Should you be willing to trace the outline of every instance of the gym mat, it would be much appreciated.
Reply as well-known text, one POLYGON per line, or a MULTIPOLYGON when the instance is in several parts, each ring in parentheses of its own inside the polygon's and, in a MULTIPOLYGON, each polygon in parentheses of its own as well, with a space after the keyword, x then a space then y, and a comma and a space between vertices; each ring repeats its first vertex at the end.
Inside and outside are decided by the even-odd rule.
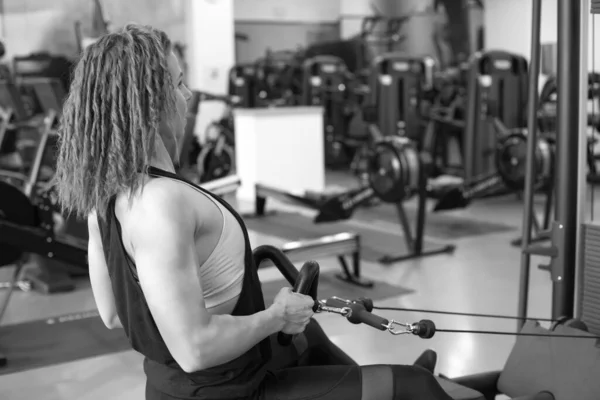
MULTIPOLYGON (((318 298, 322 299, 334 296, 349 299, 355 299, 361 297, 367 297, 375 301, 381 300, 397 296, 406 295, 414 291, 410 289, 393 285, 383 281, 374 281, 374 286, 370 288, 361 287, 349 284, 341 280, 336 277, 337 271, 327 271, 321 273, 319 277, 318 290, 318 298)), ((275 297, 280 290, 286 286, 291 286, 284 278, 262 283, 262 287, 266 306, 272 304, 275 297)))
POLYGON ((87 312, 76 313, 40 320, 0 327, 0 352, 7 357, 7 365, 0 368, 1 375, 73 361, 131 349, 122 329, 108 330, 104 325, 96 310, 87 312))
MULTIPOLYGON (((305 239, 313 239, 321 236, 334 234, 342 232, 354 232, 360 234, 361 248, 361 258, 368 261, 377 262, 384 255, 403 255, 407 253, 407 249, 404 237, 400 232, 400 225, 388 222, 383 227, 372 221, 349 220, 341 222, 322 224, 314 224, 311 218, 295 213, 283 212, 274 212, 259 218, 248 218, 245 222, 248 229, 267 235, 280 237, 285 240, 295 241, 305 239)), ((449 242, 442 243, 424 239, 424 250, 436 248, 453 243, 449 242)))
MULTIPOLYGON (((426 216, 425 235, 431 238, 446 240, 452 240, 473 237, 518 230, 515 227, 505 224, 473 219, 447 213, 434 213, 428 212, 426 216)), ((398 219, 397 213, 395 207, 388 205, 380 205, 375 207, 363 208, 356 211, 354 218, 358 220, 368 222, 379 221, 396 223, 398 219)), ((405 206, 405 210, 409 221, 415 221, 417 213, 416 207, 405 206)))

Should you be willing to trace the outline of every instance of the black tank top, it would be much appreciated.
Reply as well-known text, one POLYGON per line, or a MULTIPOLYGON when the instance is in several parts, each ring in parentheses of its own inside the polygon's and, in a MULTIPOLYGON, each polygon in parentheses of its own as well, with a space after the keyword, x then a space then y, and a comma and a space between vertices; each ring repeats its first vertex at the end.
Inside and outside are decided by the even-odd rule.
MULTIPOLYGON (((133 349, 145 356, 144 369, 147 376, 147 383, 155 389, 173 398, 188 399, 233 399, 249 397, 259 386, 266 373, 266 365, 272 356, 269 338, 264 340, 239 357, 225 364, 193 373, 186 373, 179 366, 170 353, 157 328, 138 282, 135 265, 126 252, 122 242, 120 225, 115 214, 115 197, 109 203, 105 220, 99 219, 100 231, 118 314, 124 329, 133 349)), ((190 184, 214 198, 233 214, 243 230, 245 242, 245 271, 241 293, 232 315, 237 316, 250 315, 266 309, 246 227, 240 216, 223 200, 174 174, 151 166, 148 172, 150 176, 170 178, 190 184)))

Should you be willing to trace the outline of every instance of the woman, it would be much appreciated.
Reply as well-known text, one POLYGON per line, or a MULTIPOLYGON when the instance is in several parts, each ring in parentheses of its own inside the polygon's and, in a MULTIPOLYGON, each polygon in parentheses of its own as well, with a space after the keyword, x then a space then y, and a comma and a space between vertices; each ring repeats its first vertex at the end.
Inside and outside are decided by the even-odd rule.
POLYGON ((86 49, 76 68, 72 85, 63 112, 56 179, 59 196, 65 210, 87 218, 89 229, 89 268, 93 292, 102 319, 108 328, 123 327, 134 349, 145 356, 144 369, 147 376, 146 399, 292 399, 297 398, 334 399, 365 399, 377 390, 384 390, 381 399, 449 399, 430 373, 416 367, 392 366, 358 367, 340 357, 335 361, 335 347, 327 343, 325 353, 333 354, 329 364, 348 364, 277 369, 267 365, 274 359, 270 339, 279 331, 291 334, 303 333, 312 316, 312 299, 283 288, 269 307, 265 306, 245 226, 237 213, 225 202, 175 175, 173 166, 183 131, 190 91, 182 84, 182 74, 168 38, 163 32, 147 27, 130 25, 120 31, 106 35, 86 49))

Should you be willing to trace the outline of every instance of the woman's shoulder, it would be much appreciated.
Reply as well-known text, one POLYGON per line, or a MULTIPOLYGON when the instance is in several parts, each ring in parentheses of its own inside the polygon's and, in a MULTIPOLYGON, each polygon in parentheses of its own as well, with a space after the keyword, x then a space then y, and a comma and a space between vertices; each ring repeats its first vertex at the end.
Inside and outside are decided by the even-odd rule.
MULTIPOLYGON (((167 215, 171 217, 175 217, 184 212, 188 202, 188 199, 179 183, 171 179, 151 179, 145 182, 143 186, 131 200, 129 208, 131 214, 139 218, 148 218, 158 213, 162 215, 167 215)), ((128 199, 123 198, 123 201, 128 201, 128 199)))
MULTIPOLYGON (((196 190, 181 182, 173 179, 161 178, 148 180, 144 186, 135 197, 128 207, 133 221, 137 223, 143 222, 144 225, 152 220, 163 220, 165 219, 179 223, 188 223, 203 217, 202 212, 206 210, 208 212, 211 208, 204 206, 204 202, 210 201, 206 196, 200 195, 196 190)), ((122 200, 127 203, 127 198, 122 200)))

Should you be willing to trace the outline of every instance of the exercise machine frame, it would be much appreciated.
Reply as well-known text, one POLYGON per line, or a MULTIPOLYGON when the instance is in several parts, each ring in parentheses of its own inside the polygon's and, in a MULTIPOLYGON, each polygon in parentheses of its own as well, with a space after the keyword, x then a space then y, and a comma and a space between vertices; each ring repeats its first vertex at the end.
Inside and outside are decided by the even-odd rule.
MULTIPOLYGON (((557 82, 559 95, 557 109, 557 128, 555 201, 555 220, 551 222, 549 231, 545 234, 551 238, 551 246, 532 245, 532 219, 535 176, 535 145, 537 138, 538 73, 530 73, 529 86, 528 130, 526 177, 524 196, 523 231, 518 307, 519 327, 523 324, 527 316, 531 254, 550 257, 550 264, 545 268, 549 270, 553 284, 552 297, 552 318, 574 317, 576 302, 576 281, 577 265, 582 256, 578 251, 579 227, 582 217, 581 212, 584 199, 579 193, 585 190, 585 182, 582 165, 585 164, 585 146, 581 146, 581 136, 585 134, 587 119, 583 114, 582 82, 587 83, 587 79, 582 79, 587 73, 587 62, 583 63, 581 59, 587 49, 587 12, 582 12, 582 1, 558 0, 558 67, 557 82)), ((531 59, 530 71, 540 71, 540 41, 542 0, 533 0, 532 5, 531 59)), ((579 287, 581 287, 581 274, 579 274, 579 287)), ((585 99, 587 103, 587 88, 585 99)))
MULTIPOLYGON (((365 279, 361 274, 361 264, 360 257, 361 253, 360 236, 352 232, 340 232, 339 234, 322 236, 318 238, 300 240, 288 243, 283 246, 283 250, 291 257, 295 259, 309 251, 313 254, 317 254, 321 257, 336 256, 343 272, 335 276, 337 278, 354 285, 364 287, 373 287, 374 281, 365 279), (348 255, 351 259, 351 271, 346 259, 348 255)), ((319 209, 320 205, 319 199, 311 199, 302 194, 287 192, 258 182, 255 186, 255 217, 263 217, 266 213, 266 204, 267 198, 274 198, 285 203, 296 205, 312 209, 319 209)))

